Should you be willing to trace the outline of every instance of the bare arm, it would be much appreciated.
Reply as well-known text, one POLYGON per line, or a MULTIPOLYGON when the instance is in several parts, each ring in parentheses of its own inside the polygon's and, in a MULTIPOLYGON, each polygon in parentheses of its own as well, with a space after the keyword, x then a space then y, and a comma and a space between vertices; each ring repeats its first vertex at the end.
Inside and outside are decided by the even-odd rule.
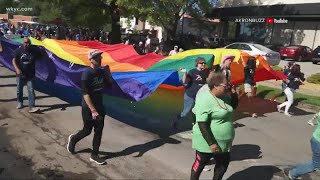
POLYGON ((187 76, 187 72, 186 74, 185 72, 182 78, 183 85, 184 84, 190 83, 188 82, 190 81, 189 78, 187 76))
POLYGON ((187 71, 185 68, 181 68, 179 71, 184 73, 182 77, 182 82, 183 84, 187 84, 191 81, 190 80, 188 76, 187 71))
POLYGON ((83 95, 83 97, 86 103, 91 111, 92 112, 97 112, 95 108, 89 95, 88 94, 84 94, 86 95, 83 95))

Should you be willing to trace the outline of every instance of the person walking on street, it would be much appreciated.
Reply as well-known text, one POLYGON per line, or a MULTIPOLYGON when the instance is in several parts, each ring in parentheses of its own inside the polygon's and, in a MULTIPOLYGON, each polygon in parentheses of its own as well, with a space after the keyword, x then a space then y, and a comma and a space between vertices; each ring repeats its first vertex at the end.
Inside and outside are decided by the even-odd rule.
POLYGON ((112 78, 109 66, 102 68, 101 65, 102 55, 101 57, 102 52, 98 50, 93 50, 89 52, 88 58, 91 63, 90 67, 85 70, 82 74, 81 80, 82 82, 82 92, 83 94, 82 107, 83 129, 77 133, 69 136, 67 147, 68 152, 75 154, 75 147, 76 143, 91 134, 92 129, 94 128, 93 146, 93 150, 91 154, 90 160, 100 165, 105 164, 105 160, 98 156, 99 149, 101 142, 102 134, 104 126, 104 122, 105 112, 104 108, 103 103, 102 91, 105 86, 109 88, 112 87, 112 78))
MULTIPOLYGON (((280 94, 276 95, 272 98, 271 99, 272 101, 276 101, 277 98, 285 95, 284 91, 287 85, 285 81, 283 81, 281 85, 282 92, 280 94)), ((286 66, 284 67, 283 72, 287 77, 290 73, 291 69, 294 64, 293 62, 288 62, 286 66)))
POLYGON ((247 96, 249 101, 248 106, 249 113, 252 113, 252 117, 256 118, 258 117, 256 113, 252 112, 253 110, 252 102, 253 98, 254 86, 255 82, 254 81, 256 66, 256 58, 254 57, 250 57, 247 62, 247 65, 242 59, 242 61, 244 68, 244 91, 247 96))
POLYGON ((12 61, 16 74, 17 88, 17 100, 18 102, 17 109, 22 109, 23 107, 23 89, 24 85, 27 85, 28 92, 29 110, 30 113, 34 113, 39 111, 39 108, 35 107, 35 94, 34 89, 35 73, 36 69, 35 64, 36 60, 40 59, 41 57, 41 52, 39 48, 31 45, 31 42, 29 38, 24 38, 23 45, 15 51, 15 53, 14 57, 12 61))
POLYGON ((183 111, 176 117, 178 118, 173 120, 171 125, 174 130, 178 129, 177 128, 177 122, 182 118, 186 117, 193 107, 194 105, 196 95, 198 91, 202 86, 206 84, 206 78, 208 77, 210 70, 205 66, 206 64, 205 59, 201 57, 198 57, 195 61, 195 68, 191 70, 187 73, 187 69, 183 69, 179 70, 183 73, 182 82, 183 84, 187 84, 185 93, 184 94, 184 102, 183 111))
POLYGON ((315 171, 315 170, 320 168, 320 112, 318 112, 314 118, 317 122, 318 125, 317 126, 313 133, 312 137, 310 141, 312 153, 312 160, 311 160, 308 162, 307 163, 298 165, 290 170, 291 169, 284 169, 284 172, 287 176, 290 179, 295 180, 293 179, 298 179, 301 175, 315 171))
POLYGON ((284 92, 285 93, 287 97, 287 101, 279 105, 277 105, 278 112, 281 112, 281 110, 284 106, 285 108, 284 114, 290 117, 293 115, 289 114, 289 110, 294 100, 294 93, 305 80, 303 73, 301 73, 300 66, 301 65, 295 64, 291 69, 289 76, 288 74, 288 78, 286 81, 287 84, 285 89, 284 92))
POLYGON ((193 110, 196 116, 196 122, 193 127, 192 140, 192 146, 196 151, 195 161, 192 166, 190 180, 198 180, 205 166, 210 160, 213 157, 216 163, 215 164, 213 180, 221 180, 227 170, 230 160, 230 153, 233 140, 235 136, 235 132, 232 117, 234 109, 238 106, 238 94, 233 90, 231 95, 227 93, 227 80, 225 74, 211 72, 207 80, 209 90, 205 90, 198 94, 193 110))

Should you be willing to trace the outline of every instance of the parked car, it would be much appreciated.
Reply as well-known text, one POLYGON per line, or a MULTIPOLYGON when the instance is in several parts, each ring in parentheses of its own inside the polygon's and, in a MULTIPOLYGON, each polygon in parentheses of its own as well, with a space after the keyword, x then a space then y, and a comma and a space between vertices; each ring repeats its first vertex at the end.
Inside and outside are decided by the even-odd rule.
POLYGON ((253 43, 246 43, 236 42, 238 43, 233 43, 225 47, 227 49, 238 49, 248 53, 248 54, 253 56, 255 55, 259 55, 263 56, 266 61, 271 65, 278 65, 280 62, 280 56, 278 52, 273 51, 270 49, 266 47, 259 44, 253 43))
POLYGON ((312 60, 313 64, 318 64, 316 63, 320 62, 320 46, 318 46, 313 52, 312 60))
POLYGON ((293 59, 300 62, 303 61, 307 61, 312 59, 312 54, 313 50, 310 48, 306 46, 296 45, 292 45, 290 46, 284 47, 280 49, 280 56, 282 60, 287 59, 293 59))
POLYGON ((264 46, 276 52, 279 52, 280 50, 283 46, 282 44, 264 44, 264 46))

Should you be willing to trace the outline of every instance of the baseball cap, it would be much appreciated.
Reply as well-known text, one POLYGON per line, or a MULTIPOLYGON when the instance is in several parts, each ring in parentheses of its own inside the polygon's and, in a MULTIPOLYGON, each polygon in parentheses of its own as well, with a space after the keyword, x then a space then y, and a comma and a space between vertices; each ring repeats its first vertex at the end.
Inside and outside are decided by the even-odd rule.
POLYGON ((176 46, 175 44, 174 48, 178 48, 177 44, 176 46))
POLYGON ((103 52, 97 49, 94 49, 90 51, 88 55, 88 59, 91 59, 98 55, 103 53, 103 52))

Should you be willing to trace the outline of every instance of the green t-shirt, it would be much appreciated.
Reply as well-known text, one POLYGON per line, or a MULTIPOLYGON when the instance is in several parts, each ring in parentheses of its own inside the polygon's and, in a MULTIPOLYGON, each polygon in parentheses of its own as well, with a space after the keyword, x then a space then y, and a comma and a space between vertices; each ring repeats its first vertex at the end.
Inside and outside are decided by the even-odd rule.
POLYGON ((320 142, 320 112, 318 112, 317 114, 316 123, 317 121, 317 126, 313 133, 313 137, 318 141, 320 142))
MULTIPOLYGON (((235 133, 234 126, 232 120, 232 116, 233 108, 220 98, 216 97, 216 98, 211 94, 209 90, 205 90, 197 96, 195 104, 194 111, 196 115, 196 122, 210 122, 210 127, 214 137, 222 152, 226 152, 230 151, 234 137, 235 133)), ((198 123, 196 123, 193 127, 192 145, 194 149, 200 152, 208 153, 212 153, 211 149, 205 140, 201 133, 198 123)))

